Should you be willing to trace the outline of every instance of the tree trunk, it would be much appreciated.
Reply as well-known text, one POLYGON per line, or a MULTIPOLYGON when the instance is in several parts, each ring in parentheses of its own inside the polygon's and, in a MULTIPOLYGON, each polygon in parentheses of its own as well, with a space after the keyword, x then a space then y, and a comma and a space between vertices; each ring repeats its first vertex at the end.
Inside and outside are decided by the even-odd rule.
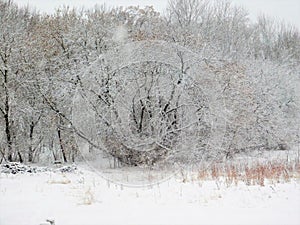
POLYGON ((29 162, 33 162, 33 155, 34 151, 33 146, 33 138, 34 126, 34 122, 32 121, 30 125, 29 138, 30 143, 28 155, 28 160, 29 162))
POLYGON ((20 152, 18 151, 19 162, 21 163, 25 162, 24 161, 20 152))
POLYGON ((5 127, 5 131, 7 142, 8 153, 8 157, 7 158, 9 162, 13 161, 12 140, 11 127, 10 125, 9 116, 10 111, 9 96, 8 87, 7 89, 8 82, 8 78, 7 80, 8 75, 8 71, 6 69, 4 72, 4 80, 5 98, 4 113, 5 127))
POLYGON ((57 132, 59 140, 61 150, 63 157, 64 162, 66 163, 67 161, 66 155, 64 147, 62 138, 61 134, 61 130, 58 126, 57 131, 57 132))
POLYGON ((8 152, 8 156, 7 158, 9 162, 13 161, 12 143, 12 140, 10 127, 8 115, 7 113, 4 117, 5 119, 5 131, 7 142, 8 152))

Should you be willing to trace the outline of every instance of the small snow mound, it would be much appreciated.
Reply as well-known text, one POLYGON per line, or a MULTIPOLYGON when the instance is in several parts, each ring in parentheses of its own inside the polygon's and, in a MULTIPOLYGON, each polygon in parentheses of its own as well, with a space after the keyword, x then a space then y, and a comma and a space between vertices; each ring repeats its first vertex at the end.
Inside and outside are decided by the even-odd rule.
POLYGON ((73 164, 71 165, 67 165, 57 169, 57 171, 64 173, 71 173, 77 171, 77 166, 73 164))
POLYGON ((22 164, 17 162, 13 162, 9 163, 6 163, 1 165, 0 170, 1 173, 15 174, 22 173, 29 173, 46 172, 47 170, 47 168, 41 167, 35 167, 27 165, 22 164))
POLYGON ((71 173, 77 171, 77 166, 73 164, 72 165, 68 165, 62 166, 58 168, 54 169, 49 167, 41 167, 37 166, 27 165, 21 163, 15 162, 10 162, 8 163, 7 163, 0 165, 0 173, 12 174, 16 174, 33 173, 52 172, 71 173))

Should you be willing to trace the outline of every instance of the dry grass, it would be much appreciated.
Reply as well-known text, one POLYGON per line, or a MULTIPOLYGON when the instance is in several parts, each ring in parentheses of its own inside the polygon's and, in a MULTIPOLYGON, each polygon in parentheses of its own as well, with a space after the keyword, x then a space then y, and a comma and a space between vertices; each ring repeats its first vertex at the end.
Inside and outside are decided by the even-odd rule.
MULTIPOLYGON (((197 180, 206 180, 210 179, 218 181, 223 179, 227 185, 236 185, 240 182, 243 182, 248 185, 257 185, 264 186, 268 182, 272 183, 289 182, 293 178, 300 178, 300 165, 298 161, 291 162, 281 161, 277 161, 273 162, 269 162, 265 163, 259 162, 249 164, 249 163, 240 164, 234 163, 216 163, 204 168, 200 168, 197 173, 197 180)), ((186 181, 187 180, 186 175, 182 178, 186 181)))
POLYGON ((57 177, 53 178, 51 176, 47 183, 52 184, 70 184, 71 182, 71 180, 69 179, 64 175, 60 177, 57 177))
POLYGON ((84 193, 83 197, 82 195, 82 200, 81 204, 84 205, 91 205, 95 200, 94 192, 90 189, 92 188, 88 188, 84 193))

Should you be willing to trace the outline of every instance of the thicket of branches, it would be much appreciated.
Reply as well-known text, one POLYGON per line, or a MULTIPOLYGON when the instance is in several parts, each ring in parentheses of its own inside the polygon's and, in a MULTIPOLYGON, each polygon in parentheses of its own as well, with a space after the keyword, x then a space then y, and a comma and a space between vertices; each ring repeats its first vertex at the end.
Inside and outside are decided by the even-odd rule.
MULTIPOLYGON (((182 46, 194 52, 203 65, 199 75, 216 79, 221 89, 223 105, 217 109, 226 123, 226 128, 222 139, 217 140, 220 144, 218 149, 202 144, 194 148, 197 153, 231 157, 237 152, 261 149, 287 149, 299 143, 300 105, 300 32, 292 26, 261 16, 256 23, 249 22, 248 12, 225 1, 183 0, 171 0, 165 14, 161 15, 152 7, 139 8, 135 7, 107 9, 103 6, 97 6, 92 9, 82 10, 71 9, 67 7, 59 9, 52 15, 37 13, 28 8, 19 7, 11 1, 0 0, 0 160, 33 162, 58 160, 73 161, 80 156, 78 146, 75 140, 78 134, 72 123, 73 98, 75 91, 82 83, 82 71, 89 68, 102 55, 117 49, 119 45, 139 41, 162 41, 182 46)), ((144 86, 138 91, 130 93, 123 90, 124 95, 131 95, 132 99, 124 98, 133 110, 128 128, 133 136, 127 140, 106 133, 106 141, 111 148, 107 152, 125 163, 138 164, 141 159, 129 159, 117 151, 125 151, 127 155, 134 150, 129 145, 128 140, 134 141, 137 136, 142 140, 159 136, 163 131, 168 134, 145 147, 155 149, 157 158, 167 154, 175 145, 179 123, 186 123, 178 118, 183 100, 179 100, 181 95, 176 86, 180 79, 167 77, 175 72, 165 65, 151 64, 133 68, 135 72, 150 79, 160 79, 161 83, 170 82, 164 86, 170 88, 170 93, 165 93, 171 101, 166 102, 158 97, 152 101, 151 82, 136 77, 136 90, 145 82, 144 86), (165 78, 156 78, 159 73, 154 71, 163 71, 165 78)), ((101 111, 107 107, 112 111, 112 103, 118 100, 116 95, 100 92, 99 98, 111 98, 101 107, 101 111)), ((119 88, 112 77, 103 76, 101 85, 115 90, 119 88)), ((196 133, 203 136, 212 130, 199 128, 196 133)), ((129 68, 122 68, 122 75, 127 76, 131 73, 129 68)), ((97 128, 110 132, 102 120, 103 127, 97 128)), ((195 154, 186 150, 181 156, 195 154)), ((148 158, 147 163, 153 163, 146 154, 140 157, 148 158)), ((117 121, 123 118, 116 116, 111 118, 117 121)), ((199 122, 197 127, 206 125, 199 122)))

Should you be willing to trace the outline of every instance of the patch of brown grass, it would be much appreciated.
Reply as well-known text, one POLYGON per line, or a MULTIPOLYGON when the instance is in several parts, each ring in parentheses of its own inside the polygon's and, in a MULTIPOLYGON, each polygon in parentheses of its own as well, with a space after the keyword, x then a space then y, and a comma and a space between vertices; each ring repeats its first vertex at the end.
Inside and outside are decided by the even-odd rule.
POLYGON ((289 182, 293 178, 300 178, 300 164, 296 161, 292 162, 280 161, 275 162, 268 162, 266 163, 258 162, 250 164, 246 163, 245 164, 223 163, 217 163, 212 165, 205 169, 203 168, 199 170, 197 178, 200 180, 204 180, 208 179, 219 180, 223 178, 228 186, 233 184, 236 185, 240 182, 243 182, 247 185, 256 185, 265 186, 267 181, 272 183, 289 182))

